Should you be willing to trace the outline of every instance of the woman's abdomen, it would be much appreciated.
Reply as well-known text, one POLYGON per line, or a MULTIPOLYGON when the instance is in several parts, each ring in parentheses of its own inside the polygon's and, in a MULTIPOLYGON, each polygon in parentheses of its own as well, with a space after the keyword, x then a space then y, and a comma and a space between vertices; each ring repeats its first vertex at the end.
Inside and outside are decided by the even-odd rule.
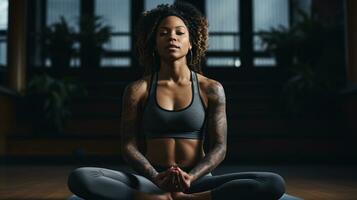
POLYGON ((166 138, 161 139, 150 139, 146 141, 147 150, 145 155, 152 165, 167 167, 174 165, 177 165, 181 167, 191 167, 195 165, 199 160, 203 158, 204 155, 202 145, 202 141, 193 139, 182 139, 166 138))

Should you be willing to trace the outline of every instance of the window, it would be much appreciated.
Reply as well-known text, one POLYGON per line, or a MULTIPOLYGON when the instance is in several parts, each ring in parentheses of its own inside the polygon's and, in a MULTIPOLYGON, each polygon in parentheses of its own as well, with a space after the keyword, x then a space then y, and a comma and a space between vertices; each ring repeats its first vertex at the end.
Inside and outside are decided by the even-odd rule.
MULTIPOLYGON (((46 26, 48 27, 56 23, 60 22, 61 17, 63 17, 69 27, 73 28, 74 31, 78 33, 79 32, 79 28, 80 6, 80 0, 60 0, 62 1, 54 0, 47 0, 46 17, 46 26)), ((79 67, 80 65, 80 60, 77 58, 72 58, 70 65, 72 67, 79 67)), ((49 58, 45 58, 45 64, 46 68, 51 66, 51 61, 49 58)), ((78 43, 74 45, 74 47, 77 51, 78 52, 80 46, 78 43)))
POLYGON ((60 0, 62 1, 54 0, 47 0, 47 7, 46 11, 47 11, 46 25, 48 26, 59 21, 60 17, 64 17, 69 26, 74 27, 77 32, 79 31, 78 22, 80 14, 80 1, 78 0, 60 0))
POLYGON ((6 66, 7 64, 7 38, 8 20, 8 0, 0 0, 0 66, 1 68, 6 66))
MULTIPOLYGON (((297 6, 308 11, 311 9, 311 0, 254 0, 250 1, 230 0, 221 1, 213 0, 205 0, 204 2, 198 3, 199 9, 203 11, 209 22, 209 46, 206 58, 206 65, 211 68, 224 67, 234 68, 267 67, 275 66, 275 59, 270 55, 265 53, 257 32, 281 25, 289 28, 291 22, 298 19, 292 19, 294 15, 290 12, 293 6, 297 6)), ((41 35, 37 33, 44 27, 59 21, 62 15, 70 26, 74 28, 75 32, 79 32, 79 19, 81 15, 88 14, 102 17, 104 23, 112 27, 112 33, 110 41, 104 45, 105 52, 101 60, 101 66, 104 68, 117 68, 130 67, 136 64, 136 58, 133 54, 133 27, 142 11, 152 9, 159 4, 172 4, 175 0, 142 0, 138 1, 128 0, 108 0, 104 1, 100 0, 48 0, 44 1, 33 1, 44 6, 45 13, 39 14, 42 16, 36 18, 35 23, 44 24, 33 30, 34 35, 41 35)), ((29 58, 36 61, 36 66, 51 66, 50 59, 46 57, 45 50, 37 51, 40 41, 31 48, 31 52, 41 52, 29 58)), ((4 31, 0 30, 0 65, 4 63, 5 55, 2 49, 6 49, 6 42, 4 42, 4 31)), ((76 43, 75 46, 77 54, 71 61, 71 67, 81 67, 80 60, 78 55, 80 44, 76 43)), ((2 7, 7 4, 8 0, 0 0, 2 7)), ((3 23, 5 17, 1 17, 0 23, 3 23)), ((37 8, 43 8, 40 6, 34 6, 37 8)), ((6 12, 0 12, 1 16, 6 12)), ((35 41, 32 37, 30 40, 35 41)))
POLYGON ((131 64, 130 56, 126 53, 131 51, 131 29, 130 25, 131 21, 130 19, 131 13, 131 0, 123 0, 119 1, 115 0, 105 0, 107 1, 95 0, 95 15, 103 17, 104 22, 112 27, 112 35, 110 41, 104 45, 104 49, 109 53, 101 60, 101 67, 129 67, 131 64))
POLYGON ((207 59, 207 66, 214 66, 216 67, 221 66, 225 67, 229 66, 240 67, 241 63, 239 58, 236 54, 240 51, 239 22, 239 0, 227 0, 222 3, 221 1, 213 0, 206 0, 206 14, 209 24, 209 46, 208 51, 209 55, 207 59), (231 54, 228 56, 229 52, 231 54))
POLYGON ((209 22, 209 47, 207 55, 207 67, 241 67, 242 63, 241 61, 243 58, 248 66, 259 67, 270 67, 276 65, 275 59, 264 52, 264 48, 257 33, 260 31, 265 31, 278 26, 283 26, 289 28, 292 16, 290 3, 295 1, 294 5, 304 10, 309 10, 311 7, 311 0, 303 0, 299 1, 287 0, 255 0, 249 1, 231 0, 227 0, 223 3, 215 0, 205 0, 205 7, 206 15, 209 22))
MULTIPOLYGON (((253 48, 255 52, 263 52, 264 48, 259 37, 255 34, 260 31, 266 31, 278 26, 289 27, 289 1, 285 0, 253 0, 253 42, 254 48, 253 48)), ((270 66, 276 66, 275 59, 271 57, 255 56, 253 62, 255 67, 270 66)))

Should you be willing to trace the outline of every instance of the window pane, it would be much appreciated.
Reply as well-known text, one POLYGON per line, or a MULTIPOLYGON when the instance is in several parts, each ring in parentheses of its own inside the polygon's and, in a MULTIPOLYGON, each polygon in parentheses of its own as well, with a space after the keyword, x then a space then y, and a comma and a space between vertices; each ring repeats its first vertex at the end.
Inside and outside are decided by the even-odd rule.
POLYGON ((129 58, 103 58, 101 61, 101 66, 106 67, 125 67, 130 66, 131 63, 129 58))
POLYGON ((274 66, 276 65, 276 61, 275 58, 267 58, 261 57, 263 58, 257 57, 259 58, 254 58, 254 66, 259 67, 267 67, 274 66))
POLYGON ((0 30, 7 30, 8 24, 8 0, 0 0, 0 30))
POLYGON ((220 36, 211 35, 209 38, 209 49, 212 51, 236 51, 240 49, 240 43, 239 36, 229 35, 218 35, 220 36))
POLYGON ((239 67, 241 66, 241 62, 239 58, 231 57, 211 57, 207 58, 207 64, 208 66, 217 67, 239 67))
POLYGON ((46 24, 49 25, 59 21, 61 16, 63 16, 68 24, 68 25, 72 27, 76 30, 74 31, 79 31, 78 20, 79 22, 80 10, 80 0, 47 0, 47 19, 46 24))
MULTIPOLYGON (((109 42, 104 45, 104 49, 108 51, 130 51, 131 47, 131 36, 131 0, 105 0, 107 1, 99 0, 95 0, 95 15, 103 17, 105 23, 112 27, 112 35, 109 42)), ((130 66, 130 58, 101 58, 101 67, 115 67, 130 66)))
POLYGON ((239 0, 225 0, 224 3, 222 1, 212 0, 207 0, 206 3, 206 8, 207 18, 209 22, 209 31, 212 32, 239 32, 239 0))
POLYGON ((253 26, 253 31, 255 32, 263 30, 267 30, 271 28, 272 27, 276 27, 280 25, 282 25, 286 27, 288 27, 289 23, 289 5, 287 0, 254 0, 253 3, 253 13, 254 11, 253 19, 254 17, 253 26))
POLYGON ((6 66, 7 64, 7 46, 6 37, 0 37, 0 66, 6 66))
POLYGON ((130 36, 125 36, 119 35, 121 36, 111 36, 110 41, 104 45, 104 49, 108 50, 123 51, 129 51, 130 49, 130 36))
MULTIPOLYGON (((47 2, 46 7, 47 5, 46 14, 46 26, 50 26, 56 23, 60 22, 60 18, 63 17, 67 23, 70 29, 71 27, 75 32, 79 32, 79 28, 80 6, 80 0, 47 0, 47 2)), ((45 67, 50 67, 51 65, 51 59, 47 58, 44 58, 44 63, 45 67)), ((79 44, 75 45, 74 44, 74 48, 78 50, 79 48, 79 44)), ((74 67, 72 60, 70 64, 71 67, 74 67)))
POLYGON ((262 51, 266 48, 266 44, 264 44, 260 37, 256 35, 253 36, 253 40, 254 50, 257 51, 262 51))
MULTIPOLYGON (((207 19, 209 23, 209 44, 208 51, 240 51, 239 20, 239 0, 225 0, 224 2, 215 0, 206 0, 205 4, 206 8, 205 8, 207 19)), ((226 57, 208 57, 206 62, 207 66, 212 67, 240 67, 241 63, 239 58, 231 57, 226 57)))
MULTIPOLYGON (((81 65, 80 58, 72 58, 70 61, 70 67, 73 68, 80 68, 81 65)), ((46 57, 44 64, 44 66, 50 68, 52 65, 51 59, 47 58, 46 57)))
POLYGON ((162 4, 170 4, 174 3, 174 0, 145 0, 144 10, 150 10, 156 7, 157 5, 162 4))
MULTIPOLYGON (((260 31, 266 31, 279 26, 289 27, 289 0, 253 0, 253 34, 255 34, 260 31)), ((258 67, 275 66, 276 64, 274 57, 260 57, 258 58, 254 58, 253 62, 254 66, 258 67)), ((265 48, 259 36, 253 35, 253 46, 254 51, 263 51, 265 48)))
POLYGON ((0 66, 5 66, 7 63, 7 38, 8 20, 8 0, 0 0, 0 66))
MULTIPOLYGON (((285 27, 289 27, 289 1, 285 0, 253 0, 253 29, 254 33, 265 30, 269 30, 273 27, 277 27, 281 25, 285 27)), ((258 51, 263 49, 261 42, 259 37, 254 37, 254 50, 258 51)))
POLYGON ((95 14, 99 16, 102 16, 105 22, 109 24, 113 28, 112 31, 115 32, 124 32, 129 33, 130 31, 130 21, 131 23, 130 17, 131 15, 130 10, 130 0, 108 0, 104 1, 102 0, 99 0, 95 1, 95 14))

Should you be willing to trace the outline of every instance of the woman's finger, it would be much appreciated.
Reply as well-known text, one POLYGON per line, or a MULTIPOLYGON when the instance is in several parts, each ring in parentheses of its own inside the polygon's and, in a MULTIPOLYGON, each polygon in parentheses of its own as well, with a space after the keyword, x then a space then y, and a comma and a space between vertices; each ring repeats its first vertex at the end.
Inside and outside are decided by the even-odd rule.
POLYGON ((185 177, 185 173, 184 175, 181 171, 180 174, 180 178, 182 181, 182 186, 184 190, 188 189, 189 186, 185 177))
POLYGON ((184 184, 184 182, 182 179, 182 176, 180 172, 178 172, 177 174, 176 172, 176 177, 179 187, 178 187, 181 192, 185 187, 184 184))
POLYGON ((182 184, 184 188, 182 189, 186 190, 190 187, 190 183, 189 176, 186 172, 179 168, 178 167, 178 171, 181 173, 179 173, 180 175, 180 179, 181 179, 183 183, 182 184))
POLYGON ((171 171, 171 180, 172 180, 171 184, 174 186, 175 186, 177 181, 176 182, 176 178, 173 171, 172 173, 171 171))
POLYGON ((186 174, 188 173, 184 171, 180 168, 177 168, 178 172, 179 171, 181 172, 179 173, 186 174))

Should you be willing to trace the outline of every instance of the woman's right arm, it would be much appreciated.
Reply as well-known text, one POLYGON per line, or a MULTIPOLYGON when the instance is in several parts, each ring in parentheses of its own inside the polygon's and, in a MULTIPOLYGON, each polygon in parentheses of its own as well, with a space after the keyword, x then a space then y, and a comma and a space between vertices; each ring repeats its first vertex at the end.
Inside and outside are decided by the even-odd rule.
POLYGON ((153 181, 158 173, 150 163, 145 157, 138 149, 137 143, 137 139, 138 131, 140 126, 139 121, 140 105, 141 99, 145 90, 143 88, 144 80, 140 80, 132 83, 126 87, 124 92, 122 101, 121 126, 121 150, 124 160, 139 173, 143 175, 149 179, 153 181))

